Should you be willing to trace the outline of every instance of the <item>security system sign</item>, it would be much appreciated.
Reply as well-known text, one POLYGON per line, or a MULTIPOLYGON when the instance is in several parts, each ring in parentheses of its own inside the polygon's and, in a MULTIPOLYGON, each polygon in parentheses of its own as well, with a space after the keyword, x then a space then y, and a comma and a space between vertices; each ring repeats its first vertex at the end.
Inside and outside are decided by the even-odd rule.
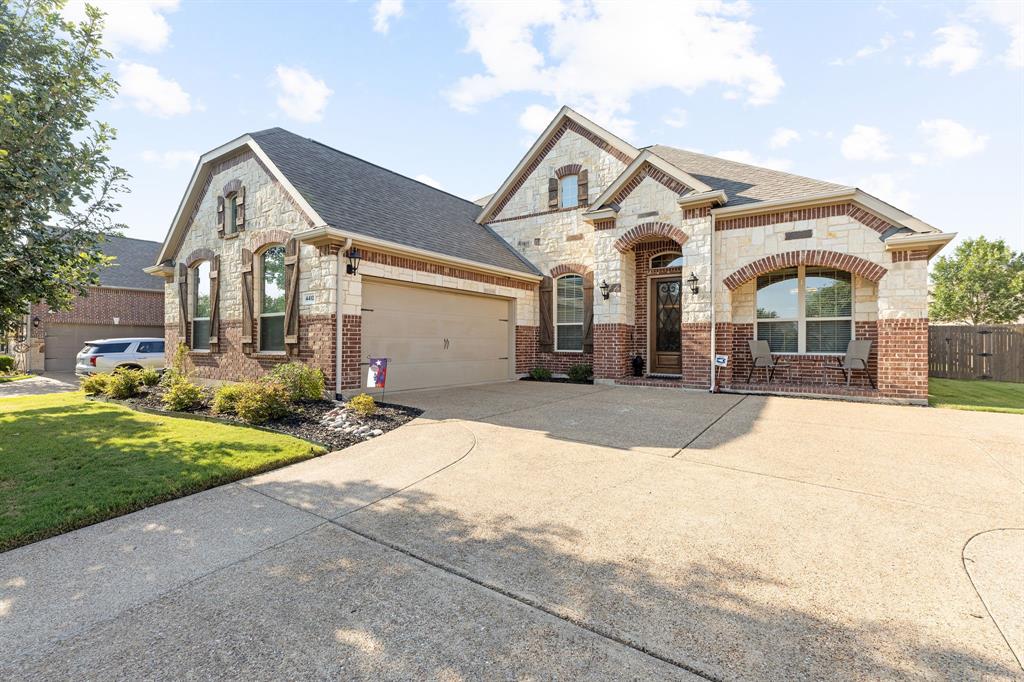
POLYGON ((385 389, 387 369, 388 358, 370 358, 368 370, 366 388, 378 388, 385 389))
POLYGON ((715 365, 719 367, 726 367, 728 364, 728 355, 715 355, 715 365))

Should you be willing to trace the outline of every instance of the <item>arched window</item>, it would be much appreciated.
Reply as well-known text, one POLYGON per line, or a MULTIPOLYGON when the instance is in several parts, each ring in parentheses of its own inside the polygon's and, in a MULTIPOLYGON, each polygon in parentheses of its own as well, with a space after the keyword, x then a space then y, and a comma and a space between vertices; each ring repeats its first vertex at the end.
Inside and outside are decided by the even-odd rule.
POLYGON ((259 350, 266 352, 284 351, 285 279, 285 248, 279 244, 265 249, 259 259, 259 279, 260 283, 259 310, 259 350))
POLYGON ((560 202, 559 206, 562 208, 573 208, 579 206, 579 179, 576 174, 562 176, 559 181, 559 190, 560 202))
POLYGON ((652 257, 650 263, 650 268, 657 268, 680 267, 684 264, 684 259, 679 251, 658 254, 652 257))
POLYGON ((197 263, 192 267, 193 294, 192 319, 192 348, 199 350, 210 350, 211 314, 211 295, 210 262, 205 260, 197 263))
POLYGON ((772 353, 808 353, 839 354, 845 352, 849 341, 853 338, 853 295, 851 274, 845 271, 819 267, 799 266, 768 273, 757 278, 756 309, 756 339, 768 341, 772 353))
POLYGON ((584 320, 584 307, 583 276, 576 274, 568 274, 557 279, 555 289, 555 350, 561 352, 583 352, 584 320))

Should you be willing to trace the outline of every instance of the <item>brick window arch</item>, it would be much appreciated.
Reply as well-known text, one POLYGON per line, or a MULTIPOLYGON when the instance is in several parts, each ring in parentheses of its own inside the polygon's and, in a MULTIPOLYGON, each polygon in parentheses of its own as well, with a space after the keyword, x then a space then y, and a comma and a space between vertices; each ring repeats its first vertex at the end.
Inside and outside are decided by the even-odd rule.
POLYGON ((877 282, 888 272, 885 267, 856 256, 827 250, 796 250, 763 257, 740 268, 725 278, 723 282, 729 290, 734 290, 743 284, 758 276, 784 268, 800 266, 813 266, 830 267, 850 272, 861 276, 873 282, 877 282))
POLYGON ((625 253, 631 250, 638 244, 652 238, 669 238, 681 246, 688 240, 688 236, 679 228, 665 222, 648 222, 635 226, 619 237, 614 244, 614 248, 621 253, 625 253))
POLYGON ((190 268, 198 261, 202 260, 213 261, 215 254, 210 248, 200 248, 191 252, 184 261, 185 265, 190 268))
POLYGON ((565 176, 570 175, 578 175, 582 170, 582 164, 566 164, 554 171, 555 177, 560 179, 565 176))
POLYGON ((555 266, 550 272, 552 278, 556 278, 566 274, 575 273, 573 274, 585 275, 591 271, 591 268, 579 263, 563 263, 555 266))
POLYGON ((259 251, 272 244, 285 244, 292 236, 290 232, 282 229, 271 229, 250 233, 247 248, 253 252, 259 251))

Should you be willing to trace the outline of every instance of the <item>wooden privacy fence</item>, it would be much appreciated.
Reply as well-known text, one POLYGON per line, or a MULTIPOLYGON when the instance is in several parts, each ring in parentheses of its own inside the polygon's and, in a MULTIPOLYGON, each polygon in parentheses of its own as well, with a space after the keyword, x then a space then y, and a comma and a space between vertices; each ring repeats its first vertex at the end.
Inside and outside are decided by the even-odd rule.
POLYGON ((960 379, 987 379, 1012 382, 1024 382, 1024 324, 1011 325, 973 326, 945 325, 929 326, 929 375, 933 377, 960 379))

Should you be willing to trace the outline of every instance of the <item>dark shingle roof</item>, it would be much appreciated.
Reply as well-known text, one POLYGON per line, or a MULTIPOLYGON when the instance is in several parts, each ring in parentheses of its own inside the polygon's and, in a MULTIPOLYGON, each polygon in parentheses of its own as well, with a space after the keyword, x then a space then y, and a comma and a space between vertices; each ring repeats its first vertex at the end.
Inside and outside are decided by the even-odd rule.
POLYGON ((536 275, 537 270, 488 227, 475 223, 481 206, 278 127, 250 134, 271 160, 326 223, 335 228, 433 252, 536 275))
POLYGON ((728 196, 728 205, 732 206, 778 199, 789 199, 841 190, 850 188, 845 186, 779 171, 737 162, 662 145, 652 145, 648 150, 716 190, 724 190, 728 196))
POLYGON ((100 286, 139 289, 163 290, 163 281, 144 272, 143 268, 151 266, 155 263, 162 246, 160 242, 130 238, 107 236, 100 245, 100 249, 104 254, 116 258, 111 264, 100 271, 100 286))

